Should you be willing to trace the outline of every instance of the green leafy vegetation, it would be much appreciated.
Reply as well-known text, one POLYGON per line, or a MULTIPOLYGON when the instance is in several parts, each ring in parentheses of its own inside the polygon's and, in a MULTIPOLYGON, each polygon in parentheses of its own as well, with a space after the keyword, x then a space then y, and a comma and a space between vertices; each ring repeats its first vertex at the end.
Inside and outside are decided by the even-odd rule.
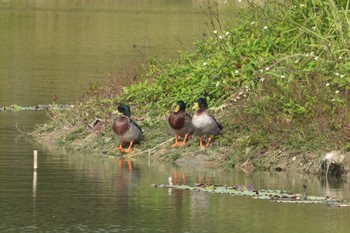
MULTIPOLYGON (((134 117, 141 121, 141 126, 156 134, 151 136, 143 149, 152 148, 169 138, 169 134, 152 131, 152 127, 157 125, 158 130, 167 131, 165 120, 173 104, 180 99, 190 106, 200 97, 206 97, 212 112, 225 127, 223 135, 215 140, 215 146, 225 148, 227 163, 234 165, 248 160, 256 166, 268 168, 274 159, 266 159, 266 154, 280 150, 292 153, 301 153, 325 151, 335 149, 349 150, 350 126, 349 128, 350 36, 349 1, 331 0, 314 0, 310 1, 292 0, 285 1, 269 0, 258 3, 248 0, 235 14, 236 23, 229 22, 230 27, 224 26, 218 14, 218 3, 208 1, 207 8, 203 8, 210 20, 208 36, 197 42, 195 51, 182 52, 176 60, 167 60, 150 57, 137 74, 137 81, 121 89, 116 77, 104 85, 91 84, 90 88, 73 111, 55 114, 52 121, 59 127, 66 125, 83 129, 95 118, 103 118, 107 127, 101 137, 107 152, 111 141, 104 139, 114 137, 109 129, 117 103, 126 102, 131 106, 134 117)), ((66 137, 68 141, 85 136, 86 131, 75 129, 72 136, 66 137)), ((164 157, 169 152, 173 158, 178 158, 180 149, 162 152, 164 157)), ((199 148, 190 145, 193 154, 199 148)))

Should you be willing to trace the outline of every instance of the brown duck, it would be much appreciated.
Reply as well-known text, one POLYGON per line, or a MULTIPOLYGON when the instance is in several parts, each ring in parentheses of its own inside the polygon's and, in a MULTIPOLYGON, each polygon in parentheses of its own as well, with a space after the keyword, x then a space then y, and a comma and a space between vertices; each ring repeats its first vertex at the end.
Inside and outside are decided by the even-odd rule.
POLYGON ((177 101, 175 111, 170 114, 168 118, 168 122, 171 127, 173 131, 176 135, 175 142, 172 146, 172 147, 179 146, 184 146, 189 135, 193 133, 194 129, 192 123, 192 119, 190 115, 185 112, 186 106, 186 104, 181 100, 177 101), (183 142, 179 142, 178 139, 179 136, 183 138, 183 142))
POLYGON ((130 118, 131 114, 131 111, 128 105, 124 104, 122 104, 118 106, 118 111, 123 114, 121 115, 117 118, 115 120, 112 127, 114 132, 118 136, 120 140, 120 144, 119 147, 116 147, 112 150, 118 150, 123 151, 126 153, 130 152, 131 148, 134 143, 139 143, 142 137, 143 131, 137 124, 137 123, 130 118), (123 146, 124 143, 129 143, 128 149, 124 149, 123 146))

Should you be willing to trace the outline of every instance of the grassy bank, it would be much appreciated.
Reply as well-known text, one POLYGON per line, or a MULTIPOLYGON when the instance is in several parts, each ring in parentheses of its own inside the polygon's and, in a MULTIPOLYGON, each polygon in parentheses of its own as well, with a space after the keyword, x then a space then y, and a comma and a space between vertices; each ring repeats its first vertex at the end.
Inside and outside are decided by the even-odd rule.
POLYGON ((328 151, 339 150, 345 153, 350 150, 349 102, 350 62, 350 34, 349 1, 300 1, 294 0, 282 1, 267 0, 262 4, 255 4, 248 0, 234 18, 239 20, 235 27, 226 27, 216 10, 218 5, 209 1, 207 7, 202 9, 208 14, 210 33, 202 40, 196 42, 196 51, 180 53, 178 59, 170 61, 151 57, 135 74, 136 82, 122 88, 118 76, 110 79, 103 85, 91 84, 90 88, 72 111, 55 110, 51 112, 51 121, 38 127, 34 134, 40 139, 53 139, 64 145, 70 145, 80 149, 113 155, 112 149, 118 142, 111 129, 116 104, 122 102, 128 103, 132 109, 132 115, 145 130, 145 139, 130 156, 138 157, 151 156, 166 160, 172 160, 201 156, 208 161, 218 161, 229 166, 257 167, 267 169, 285 169, 293 167, 308 171, 319 172, 322 156, 328 151), (222 136, 216 138, 212 146, 205 150, 199 150, 197 137, 193 137, 186 148, 169 148, 173 136, 169 129, 166 120, 172 105, 180 98, 191 107, 198 97, 206 97, 212 112, 225 128, 222 136), (98 133, 92 133, 86 126, 96 118, 103 119, 105 128, 98 133))

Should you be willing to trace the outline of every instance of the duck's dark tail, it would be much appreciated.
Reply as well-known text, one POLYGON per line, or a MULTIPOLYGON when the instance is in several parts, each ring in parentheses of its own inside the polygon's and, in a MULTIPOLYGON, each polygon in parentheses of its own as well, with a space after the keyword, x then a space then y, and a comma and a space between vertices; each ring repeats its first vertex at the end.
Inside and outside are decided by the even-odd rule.
POLYGON ((215 122, 216 122, 218 127, 220 130, 220 131, 223 130, 224 126, 221 124, 214 118, 215 122))
POLYGON ((218 128, 219 126, 220 131, 223 130, 224 126, 222 124, 218 123, 218 128))

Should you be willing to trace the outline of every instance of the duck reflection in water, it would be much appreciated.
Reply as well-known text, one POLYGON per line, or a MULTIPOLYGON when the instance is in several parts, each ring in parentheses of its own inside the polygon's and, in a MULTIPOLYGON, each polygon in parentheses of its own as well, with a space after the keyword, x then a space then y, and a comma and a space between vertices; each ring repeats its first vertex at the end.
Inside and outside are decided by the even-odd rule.
POLYGON ((184 172, 182 171, 180 175, 177 173, 179 173, 178 171, 174 171, 172 175, 173 184, 176 185, 179 183, 184 184, 186 184, 186 177, 184 172))
POLYGON ((129 159, 119 159, 118 164, 119 168, 122 169, 123 167, 123 163, 126 164, 127 164, 128 169, 131 173, 132 169, 132 161, 129 159))
MULTIPOLYGON (((175 170, 177 171, 173 171, 172 176, 172 181, 174 185, 186 185, 187 183, 187 181, 186 176, 184 171, 179 171, 175 170)), ((202 175, 200 174, 196 176, 196 180, 195 182, 199 184, 208 183, 206 184, 210 183, 210 177, 205 176, 207 175, 202 175)))

